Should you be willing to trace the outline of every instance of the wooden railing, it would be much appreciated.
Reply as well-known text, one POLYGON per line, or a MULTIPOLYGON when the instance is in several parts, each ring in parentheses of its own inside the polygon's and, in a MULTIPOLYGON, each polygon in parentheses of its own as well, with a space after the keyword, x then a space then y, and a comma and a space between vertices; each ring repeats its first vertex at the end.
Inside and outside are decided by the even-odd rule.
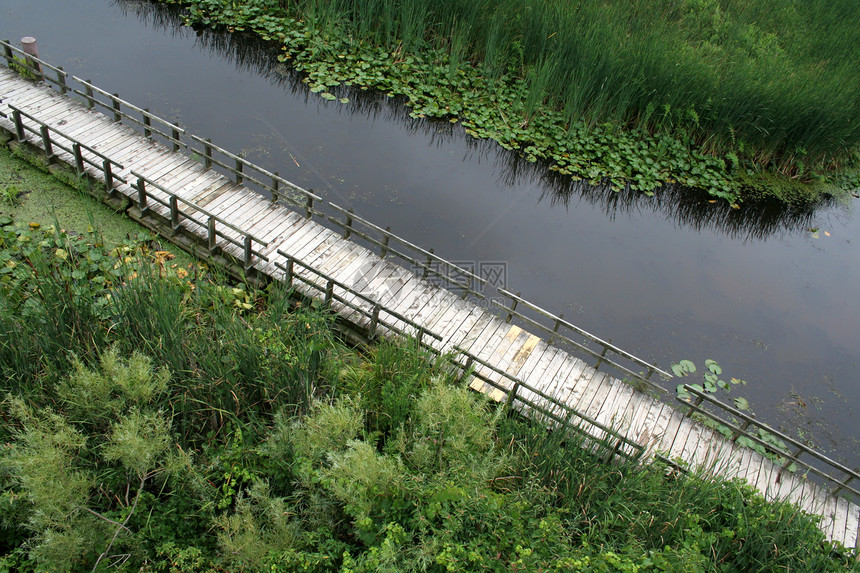
POLYGON ((545 426, 555 432, 571 433, 579 436, 583 446, 594 454, 607 460, 612 460, 616 456, 633 461, 640 459, 645 451, 644 447, 616 430, 589 417, 556 398, 526 383, 514 376, 459 347, 455 347, 457 354, 453 363, 466 375, 478 379, 506 395, 505 402, 508 409, 515 409, 525 416, 545 426), (486 369, 508 382, 501 383, 490 375, 481 373, 481 369, 486 369))
POLYGON ((322 198, 257 165, 212 143, 210 139, 204 139, 194 135, 190 135, 189 150, 202 159, 205 169, 210 169, 214 166, 220 167, 224 172, 238 184, 251 188, 256 187, 257 191, 268 195, 274 203, 281 203, 304 212, 306 218, 323 215, 315 209, 315 205, 321 205, 325 203, 322 198))
POLYGON ((156 182, 132 170, 130 174, 137 179, 134 186, 137 191, 136 203, 143 216, 151 209, 150 202, 154 202, 166 208, 166 212, 173 233, 179 232, 184 224, 193 223, 200 230, 205 229, 206 243, 210 254, 220 251, 227 252, 224 248, 218 245, 218 239, 238 247, 242 254, 243 267, 246 272, 253 266, 256 259, 268 262, 268 258, 254 248, 254 243, 263 248, 267 247, 268 243, 237 227, 197 205, 184 199, 156 182), (158 193, 153 193, 150 188, 160 191, 166 197, 160 197, 158 193), (232 235, 226 230, 233 231, 232 235))
POLYGON ((855 502, 860 501, 860 492, 851 482, 860 483, 860 473, 849 468, 840 463, 773 428, 757 420, 747 412, 742 411, 686 383, 683 388, 694 398, 690 401, 679 397, 676 399, 689 408, 688 416, 696 413, 716 422, 728 439, 749 447, 758 446, 785 471, 799 471, 803 473, 810 473, 822 479, 834 495, 844 492, 849 492, 855 502), (834 471, 841 475, 833 475, 834 471))
POLYGON ((32 55, 27 53, 11 44, 8 39, 0 42, 3 47, 4 57, 7 63, 7 67, 14 70, 18 70, 20 75, 27 76, 31 76, 38 81, 44 81, 49 83, 62 94, 68 93, 67 78, 68 74, 63 70, 62 66, 56 67, 32 55), (45 68, 54 73, 52 75, 44 73, 45 68))
POLYGON ((105 191, 110 194, 115 192, 117 183, 128 183, 125 179, 116 173, 118 169, 123 169, 123 165, 115 161, 106 155, 86 145, 79 142, 74 138, 36 118, 15 105, 7 102, 6 104, 12 111, 12 119, 14 126, 16 139, 20 142, 26 141, 26 132, 32 133, 41 140, 46 159, 50 165, 56 160, 55 148, 66 152, 73 158, 70 163, 74 165, 78 175, 82 175, 88 165, 100 171, 105 183, 105 191), (24 118, 39 126, 38 129, 24 122, 24 118))
POLYGON ((276 262, 275 266, 284 272, 283 280, 289 288, 294 286, 297 281, 318 292, 325 304, 339 303, 348 309, 345 313, 353 317, 350 322, 360 326, 365 322, 369 338, 377 337, 381 326, 399 335, 416 339, 419 345, 428 349, 433 349, 432 345, 427 343, 425 337, 438 342, 443 339, 425 327, 416 323, 402 314, 388 308, 371 298, 283 251, 276 251, 286 259, 285 263, 276 262), (309 274, 313 277, 304 276, 309 274))
POLYGON ((572 347, 597 359, 593 367, 598 370, 603 364, 614 368, 621 373, 621 377, 640 382, 662 393, 667 393, 666 389, 655 383, 652 377, 655 373, 664 380, 672 379, 672 375, 611 344, 565 320, 562 315, 555 315, 509 291, 499 288, 497 292, 511 302, 504 303, 496 299, 492 301, 493 305, 501 310, 507 323, 517 318, 527 325, 538 329, 549 335, 548 344, 559 343, 572 347), (569 333, 578 336, 580 340, 573 339, 569 333), (530 315, 526 314, 523 309, 530 311, 530 315))
POLYGON ((417 344, 441 360, 440 366, 453 368, 456 378, 466 382, 476 378, 505 394, 505 407, 533 420, 556 432, 577 435, 584 446, 596 455, 608 460, 618 457, 635 461, 642 456, 645 448, 619 432, 575 410, 568 405, 459 347, 455 347, 455 353, 443 355, 432 343, 443 341, 440 336, 404 316, 284 251, 277 252, 286 259, 285 263, 276 262, 275 266, 284 272, 282 281, 290 288, 300 283, 306 287, 303 294, 329 305, 336 303, 342 306, 337 314, 351 316, 349 323, 366 326, 370 338, 380 335, 383 328, 392 333, 415 340, 417 344), (486 369, 495 375, 485 374, 486 369))
POLYGON ((384 258, 391 256, 398 258, 410 265, 413 272, 439 286, 455 292, 459 291, 463 299, 470 295, 482 299, 487 298, 484 291, 487 281, 467 270, 436 255, 432 249, 426 250, 391 233, 389 228, 384 229, 358 216, 350 209, 345 209, 332 203, 328 203, 329 207, 344 217, 342 221, 333 216, 328 216, 329 221, 342 229, 344 239, 350 239, 356 237, 373 247, 379 248, 379 257, 384 258))
POLYGON ((74 80, 83 86, 83 90, 74 90, 89 107, 98 106, 105 108, 117 122, 128 120, 143 130, 145 136, 161 135, 176 150, 184 148, 201 160, 206 169, 217 168, 237 183, 256 190, 278 202, 304 213, 305 218, 318 217, 321 221, 334 225, 342 231, 344 237, 378 250, 380 257, 394 257, 406 262, 415 274, 463 297, 491 301, 490 307, 509 322, 515 318, 548 334, 550 343, 556 342, 596 357, 596 368, 606 365, 615 368, 622 377, 665 393, 665 389, 654 382, 654 373, 667 380, 673 378, 670 374, 577 327, 569 322, 502 288, 489 287, 487 280, 435 254, 433 249, 426 250, 355 214, 351 210, 326 201, 319 196, 288 181, 275 172, 271 172, 205 139, 185 132, 182 128, 85 81, 73 76, 74 80))
POLYGON ((72 89, 73 93, 83 97, 88 108, 100 107, 107 111, 117 123, 123 123, 123 120, 127 120, 143 130, 145 137, 152 138, 153 134, 160 136, 170 144, 174 152, 186 146, 180 138, 186 131, 177 124, 170 122, 153 114, 147 109, 140 108, 122 99, 116 94, 112 94, 95 86, 88 80, 81 79, 76 76, 71 77, 82 86, 84 90, 72 89))

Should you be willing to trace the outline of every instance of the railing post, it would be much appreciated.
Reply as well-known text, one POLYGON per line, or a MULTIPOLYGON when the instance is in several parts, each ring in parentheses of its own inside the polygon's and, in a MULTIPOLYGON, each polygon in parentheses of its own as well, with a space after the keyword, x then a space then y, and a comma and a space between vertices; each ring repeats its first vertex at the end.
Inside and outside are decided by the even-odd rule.
POLYGON ((216 245, 216 221, 214 216, 210 216, 208 219, 207 229, 208 247, 208 251, 210 255, 215 251, 216 245))
POLYGON ((147 195, 145 185, 145 181, 142 177, 138 177, 137 184, 138 198, 138 202, 142 217, 146 215, 148 211, 147 202, 147 195))
POLYGON ((13 110, 13 120, 15 125, 16 137, 18 142, 23 142, 26 140, 25 136, 25 132, 22 119, 21 113, 17 110, 13 110))
POLYGON ((426 279, 429 273, 430 266, 432 262, 432 255, 435 251, 431 248, 427 256, 425 264, 422 273, 422 279, 426 279))
POLYGON ((235 161, 235 181, 237 185, 241 185, 243 182, 243 163, 241 159, 237 157, 235 161))
MULTIPOLYGON (((596 364, 594 367, 595 370, 599 370, 600 365, 602 364, 609 349, 609 347, 604 345, 603 350, 600 355, 596 364)), ((609 339, 608 342, 611 343, 613 339, 609 339)))
MULTIPOLYGON (((513 298, 512 303, 505 320, 506 324, 511 322, 518 303, 518 298, 513 298)), ((517 291, 516 297, 520 297, 521 293, 517 291)))
POLYGON ((171 195, 169 200, 171 223, 171 228, 174 235, 179 231, 180 227, 179 222, 179 218, 178 201, 176 195, 171 195))
POLYGON ((178 125, 172 123, 172 134, 173 144, 172 148, 174 152, 178 151, 180 148, 180 134, 178 125))
POLYGON ((40 130, 43 143, 44 150, 48 164, 53 163, 54 159, 52 148, 52 143, 50 137, 50 133, 48 127, 45 125, 41 125, 40 130))
POLYGON ((277 203, 279 199, 279 176, 278 172, 274 172, 274 176, 272 178, 271 199, 272 203, 277 203))
POLYGON ((475 361, 471 355, 467 355, 467 359, 466 363, 463 367, 461 376, 459 377, 459 381, 463 382, 463 379, 469 371, 475 361))
POLYGON ((390 237, 390 227, 386 227, 383 235, 382 244, 380 252, 380 258, 384 259, 387 255, 390 237))
POLYGON ((353 219, 352 215, 354 210, 350 208, 346 217, 346 222, 345 220, 343 239, 347 239, 351 236, 352 230, 353 219))
POLYGON ((506 412, 510 412, 511 409, 517 397, 518 390, 520 386, 520 381, 516 380, 512 389, 508 396, 508 400, 506 406, 506 412))
POLYGON ((308 195, 306 199, 305 210, 305 218, 310 219, 313 214, 313 204, 314 200, 312 196, 308 195))
POLYGON ((150 112, 149 108, 145 108, 143 113, 144 135, 147 138, 151 138, 152 133, 151 129, 151 119, 150 112))
POLYGON ((329 279, 327 282, 325 293, 325 297, 324 299, 325 303, 330 303, 332 299, 333 295, 333 291, 334 285, 333 280, 329 279))
POLYGON ((286 274, 285 279, 286 279, 287 287, 291 288, 293 284, 294 264, 294 259, 291 257, 287 257, 287 262, 285 274, 286 274))
POLYGON ((14 56, 10 46, 7 44, 11 43, 8 40, 4 40, 4 57, 7 62, 7 66, 11 69, 14 62, 14 56))
POLYGON ((371 322, 369 328, 369 337, 373 339, 376 335, 376 331, 378 326, 380 308, 379 304, 374 304, 371 317, 371 322))
POLYGON ((211 143, 211 139, 207 138, 204 144, 204 166, 205 170, 211 169, 212 165, 212 155, 213 151, 211 143))
POLYGON ((473 278, 470 274, 467 278, 466 286, 463 288, 463 292, 461 297, 464 301, 467 297, 467 296, 472 289, 473 282, 473 278))
POLYGON ((423 327, 418 327, 417 337, 417 341, 420 348, 421 347, 423 342, 423 337, 425 330, 423 327))
POLYGON ((246 235, 244 239, 244 270, 247 271, 251 268, 252 264, 252 258, 253 254, 252 247, 252 239, 250 235, 246 235))
POLYGON ((87 108, 90 109, 94 108, 95 104, 95 100, 94 93, 91 82, 88 78, 85 84, 85 90, 87 102, 87 108))
POLYGON ((22 49, 25 54, 25 60, 27 65, 36 76, 39 82, 44 80, 44 74, 41 65, 37 60, 39 56, 36 38, 29 36, 21 38, 22 49))
POLYGON ((122 116, 120 112, 120 104, 118 99, 119 95, 115 92, 111 97, 111 102, 113 111, 114 118, 114 122, 119 123, 122 121, 122 116))
POLYGON ((73 145, 73 152, 75 160, 75 166, 77 175, 81 175, 85 172, 85 167, 83 159, 81 146, 80 143, 75 142, 73 145))
POLYGON ((66 82, 64 70, 62 66, 59 65, 57 75, 57 82, 60 86, 61 94, 65 95, 68 91, 68 88, 66 82))
POLYGON ((732 442, 742 435, 742 431, 744 433, 751 423, 749 420, 745 420, 738 430, 735 430, 729 438, 732 442))
POLYGON ((557 334, 564 316, 562 312, 556 319, 554 325, 548 344, 552 344, 554 340, 556 334, 557 334))
POLYGON ((112 168, 110 160, 104 159, 102 164, 105 182, 105 189, 108 194, 113 194, 114 189, 113 180, 112 168))

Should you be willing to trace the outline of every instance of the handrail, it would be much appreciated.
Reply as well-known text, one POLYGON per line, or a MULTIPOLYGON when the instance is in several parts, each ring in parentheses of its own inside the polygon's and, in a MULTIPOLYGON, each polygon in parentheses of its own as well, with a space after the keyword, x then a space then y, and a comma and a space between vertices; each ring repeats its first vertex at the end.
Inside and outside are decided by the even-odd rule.
POLYGON ((33 116, 14 104, 6 102, 7 107, 11 108, 16 138, 19 142, 25 141, 27 131, 40 137, 45 156, 50 165, 56 158, 54 147, 60 148, 73 156, 76 171, 79 175, 84 172, 86 164, 102 170, 106 193, 112 194, 115 190, 114 182, 128 183, 125 179, 114 172, 113 166, 123 170, 123 165, 91 147, 79 142, 73 137, 33 116), (65 146, 55 138, 51 139, 51 131, 72 143, 71 148, 65 146), (97 163, 84 155, 84 150, 101 159, 101 163, 97 163), (22 118, 26 118, 40 126, 39 131, 27 125, 22 118))
POLYGON ((201 207, 177 195, 165 187, 132 169, 131 176, 138 178, 135 187, 138 191, 137 204, 142 213, 146 213, 149 209, 148 204, 149 198, 168 208, 170 212, 171 227, 174 233, 180 231, 182 218, 188 219, 200 226, 207 229, 207 242, 210 254, 214 253, 218 249, 217 242, 218 237, 242 249, 244 266, 246 271, 252 267, 254 255, 264 261, 268 262, 269 258, 253 248, 253 243, 257 243, 263 248, 268 247, 269 243, 243 230, 201 207), (168 201, 162 200, 156 196, 147 192, 147 187, 153 187, 168 195, 168 201), (194 213, 180 211, 179 206, 180 202, 194 211, 200 213, 206 220, 202 221, 195 218, 194 213), (232 230, 244 238, 241 242, 219 230, 219 226, 232 230))
POLYGON ((848 484, 854 480, 860 481, 860 473, 851 469, 821 453, 814 450, 794 439, 764 423, 759 421, 749 414, 719 400, 705 392, 700 391, 688 384, 684 384, 683 389, 696 397, 696 401, 690 402, 680 397, 675 398, 694 411, 707 417, 731 430, 730 441, 735 441, 742 436, 764 447, 766 451, 782 459, 783 468, 790 461, 805 468, 836 487, 832 492, 835 495, 843 489, 850 491, 856 498, 860 498, 860 491, 848 484), (797 450, 791 452, 761 438, 760 436, 746 431, 751 426, 775 436, 785 444, 789 444, 797 450), (799 458, 803 454, 807 454, 826 465, 845 474, 845 477, 840 479, 799 458), (701 407, 703 401, 713 405, 734 417, 744 421, 739 425, 701 407))
POLYGON ((4 49, 4 58, 7 63, 7 67, 13 69, 14 64, 21 65, 21 62, 16 61, 13 52, 20 54, 24 59, 24 63, 29 67, 29 71, 34 74, 41 80, 45 80, 54 84, 60 88, 60 92, 64 94, 69 90, 66 81, 68 73, 63 70, 62 66, 56 67, 45 61, 22 50, 11 44, 10 40, 2 40, 0 43, 4 49), (56 79, 50 77, 45 75, 39 66, 47 68, 55 72, 57 77, 56 79))
POLYGON ((562 316, 558 316, 502 288, 498 288, 498 293, 513 300, 511 306, 506 306, 496 300, 492 301, 495 306, 507 313, 506 321, 510 322, 515 316, 544 331, 550 335, 550 344, 556 338, 562 339, 566 342, 598 359, 597 363, 593 368, 598 369, 601 364, 605 363, 618 369, 633 378, 647 384, 652 388, 666 394, 666 389, 656 384, 649 378, 656 373, 666 380, 671 379, 672 375, 651 364, 584 330, 565 320, 562 316), (559 331, 562 327, 572 331, 590 341, 600 346, 603 350, 599 353, 576 341, 559 331), (610 352, 617 355, 646 369, 648 374, 643 375, 632 370, 607 357, 610 352), (525 315, 516 310, 519 303, 541 315, 553 321, 551 327, 538 320, 525 315))
POLYGON ((563 430, 570 429, 590 440, 595 440, 597 448, 601 446, 615 454, 635 461, 641 457, 645 450, 643 446, 616 430, 576 410, 566 403, 526 383, 517 377, 481 359, 459 346, 455 346, 454 350, 467 359, 464 365, 455 360, 455 366, 462 370, 464 374, 468 373, 507 395, 507 409, 511 408, 519 401, 530 409, 538 412, 561 426, 563 430), (473 367, 475 362, 512 382, 511 388, 478 373, 473 367), (582 428, 583 423, 590 425, 602 431, 605 435, 598 437, 582 428), (543 399, 543 404, 527 398, 520 394, 521 388, 543 399), (554 408, 562 411, 567 415, 563 418, 559 417, 553 409, 547 409, 542 405, 546 403, 551 404, 554 408), (574 416, 580 420, 576 425, 571 425, 571 420, 574 416), (623 444, 628 449, 620 449, 623 444))
POLYGON ((127 119, 144 129, 144 135, 150 139, 154 132, 171 143, 174 151, 187 145, 179 139, 181 135, 185 134, 185 130, 177 124, 162 118, 121 98, 117 94, 113 94, 92 84, 89 80, 84 80, 76 76, 71 77, 84 87, 84 91, 73 89, 73 93, 83 97, 88 107, 93 108, 96 104, 111 112, 115 122, 121 123, 123 118, 127 119), (142 115, 140 120, 124 111, 124 106, 142 115), (169 129, 170 133, 153 127, 153 121, 169 129), (95 93, 110 99, 110 105, 96 98, 95 93))
POLYGON ((270 194, 273 202, 277 202, 282 199, 288 204, 305 210, 306 217, 310 218, 314 215, 321 215, 321 213, 314 210, 314 203, 325 203, 321 197, 290 182, 276 173, 271 172, 215 144, 210 140, 191 134, 189 139, 202 145, 202 149, 196 149, 189 146, 190 150, 200 155, 204 161, 204 168, 208 170, 213 164, 222 167, 232 174, 237 184, 243 184, 245 180, 251 181, 270 194), (271 180, 271 185, 255 178, 245 172, 244 167, 251 169, 271 180), (218 152, 234 162, 232 166, 216 159, 213 152, 218 152), (299 194, 304 198, 304 202, 295 200, 290 196, 290 192, 299 194), (289 191, 285 193, 281 186, 285 187, 289 191))
POLYGON ((415 336, 387 321, 380 316, 383 311, 397 320, 412 328, 417 334, 416 338, 420 346, 433 348, 422 341, 425 335, 437 341, 441 341, 442 337, 423 326, 416 323, 405 316, 383 305, 379 302, 330 276, 326 273, 279 249, 277 253, 288 259, 285 265, 276 261, 275 266, 285 272, 284 280, 290 288, 297 279, 325 294, 323 300, 328 305, 333 300, 341 303, 357 312, 370 321, 368 331, 371 338, 377 336, 379 324, 396 333, 405 336, 415 336), (325 280, 324 287, 296 273, 294 267, 296 265, 315 274, 325 280), (370 311, 336 293, 333 288, 336 287, 371 306, 370 311))

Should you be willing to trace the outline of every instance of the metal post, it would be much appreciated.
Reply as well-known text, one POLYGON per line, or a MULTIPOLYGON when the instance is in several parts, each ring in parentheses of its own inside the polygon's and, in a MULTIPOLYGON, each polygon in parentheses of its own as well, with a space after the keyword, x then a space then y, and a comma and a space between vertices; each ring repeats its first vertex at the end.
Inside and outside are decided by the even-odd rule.
POLYGON ((210 255, 213 253, 216 247, 216 221, 214 216, 210 216, 208 220, 208 250, 210 255))
POLYGON ((243 163, 240 158, 236 158, 235 163, 236 167, 235 168, 235 181, 237 185, 241 185, 243 182, 243 163))
POLYGON ((85 84, 85 90, 87 101, 87 105, 88 109, 92 109, 95 105, 95 100, 94 93, 91 82, 88 78, 85 84))
POLYGON ((279 198, 279 176, 278 172, 275 172, 272 178, 271 199, 272 203, 277 203, 279 198))
POLYGON ((120 112, 120 103, 118 99, 118 94, 114 93, 111 97, 111 101, 114 112, 114 122, 118 123, 122 121, 122 116, 120 112))
POLYGON ((75 164, 76 172, 79 176, 83 174, 85 169, 82 153, 81 145, 76 142, 73 145, 73 151, 75 160, 75 164))
POLYGON ((145 216, 148 210, 147 203, 147 196, 145 186, 145 181, 142 177, 138 177, 137 184, 138 195, 138 199, 139 207, 141 211, 141 215, 145 216))
POLYGON ((180 148, 180 136, 179 127, 173 123, 172 128, 172 134, 173 144, 172 148, 174 152, 178 151, 180 148))
POLYGON ((350 208, 346 218, 344 231, 343 238, 347 239, 351 236, 353 219, 352 216, 354 210, 350 208))
POLYGON ((151 129, 151 117, 149 113, 149 108, 145 108, 143 115, 144 133, 145 138, 151 138, 152 133, 151 129))
POLYGON ((52 149, 52 145, 50 137, 49 129, 46 125, 42 125, 40 129, 46 158, 49 164, 53 163, 54 159, 52 149))
POLYGON ((15 125, 16 137, 18 142, 25 142, 25 133, 21 113, 17 110, 13 110, 13 120, 15 125))
POLYGON ((253 254, 252 247, 252 239, 250 235, 246 235, 244 239, 244 270, 247 271, 251 268, 252 264, 252 258, 253 254))
POLYGON ((114 190, 112 169, 110 160, 104 158, 103 163, 103 168, 105 183, 106 192, 109 194, 112 194, 114 190))

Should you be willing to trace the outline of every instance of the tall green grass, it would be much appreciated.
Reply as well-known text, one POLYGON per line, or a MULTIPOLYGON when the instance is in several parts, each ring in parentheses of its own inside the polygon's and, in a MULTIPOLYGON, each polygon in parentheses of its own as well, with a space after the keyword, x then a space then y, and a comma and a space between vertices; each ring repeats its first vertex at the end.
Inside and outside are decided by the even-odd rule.
POLYGON ((360 39, 408 52, 442 48, 450 53, 450 69, 465 61, 481 67, 489 79, 508 76, 528 79, 527 107, 531 112, 542 103, 563 111, 570 122, 611 123, 653 130, 682 129, 697 145, 716 151, 737 150, 753 156, 758 164, 796 172, 806 166, 824 167, 844 159, 860 142, 860 58, 856 57, 860 44, 860 4, 851 0, 794 2, 790 0, 647 0, 638 2, 578 0, 281 0, 278 4, 292 14, 310 18, 328 29, 336 27, 360 39))

